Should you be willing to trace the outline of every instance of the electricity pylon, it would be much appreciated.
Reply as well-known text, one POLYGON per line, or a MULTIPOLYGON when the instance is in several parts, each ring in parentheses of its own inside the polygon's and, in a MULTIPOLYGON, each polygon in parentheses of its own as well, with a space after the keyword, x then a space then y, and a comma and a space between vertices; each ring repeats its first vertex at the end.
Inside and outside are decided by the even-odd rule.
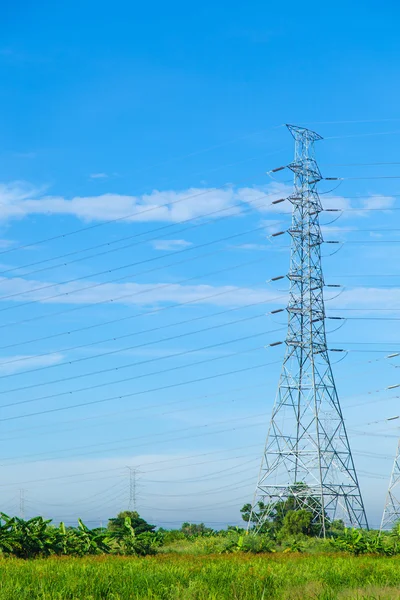
POLYGON ((25 519, 25 491, 24 489, 20 489, 20 517, 21 519, 25 519))
POLYGON ((128 510, 136 511, 137 495, 137 488, 136 481, 138 470, 135 468, 128 466, 126 467, 129 471, 129 499, 128 510))
POLYGON ((294 174, 294 192, 288 199, 292 205, 292 223, 288 232, 291 237, 291 258, 288 276, 290 284, 289 299, 287 307, 288 321, 285 355, 277 394, 272 415, 250 518, 258 530, 264 521, 272 517, 279 503, 288 500, 293 508, 312 510, 316 527, 324 537, 330 521, 340 518, 348 524, 364 528, 368 527, 365 511, 331 367, 326 340, 323 289, 325 285, 321 265, 321 246, 323 242, 319 220, 322 207, 316 186, 322 177, 314 156, 314 142, 323 138, 316 133, 301 127, 287 125, 295 141, 295 160, 287 166, 294 174))
POLYGON ((380 528, 382 530, 391 529, 396 523, 400 521, 400 439, 399 441, 397 451, 394 462, 391 476, 387 495, 380 528))

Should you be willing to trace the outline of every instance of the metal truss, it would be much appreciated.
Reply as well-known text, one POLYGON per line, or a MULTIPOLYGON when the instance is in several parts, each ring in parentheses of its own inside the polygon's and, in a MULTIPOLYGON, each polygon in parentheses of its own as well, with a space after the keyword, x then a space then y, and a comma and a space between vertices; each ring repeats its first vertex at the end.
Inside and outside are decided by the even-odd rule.
POLYGON ((392 529, 400 519, 400 440, 399 442, 394 462, 391 476, 387 495, 380 528, 382 530, 392 529))
POLYGON ((368 528, 366 515, 330 363, 325 333, 324 281, 321 263, 321 245, 323 241, 319 220, 322 207, 316 186, 322 177, 314 155, 314 143, 322 138, 316 132, 289 124, 288 128, 295 140, 295 160, 287 166, 294 174, 294 193, 288 198, 292 205, 292 223, 288 232, 291 237, 291 256, 289 273, 290 289, 287 308, 288 324, 285 355, 276 399, 273 410, 250 519, 256 522, 256 529, 271 517, 279 504, 288 499, 297 510, 303 508, 313 511, 315 529, 324 537, 331 521, 338 519, 357 527, 368 528), (260 501, 266 506, 261 512, 257 512, 260 501))

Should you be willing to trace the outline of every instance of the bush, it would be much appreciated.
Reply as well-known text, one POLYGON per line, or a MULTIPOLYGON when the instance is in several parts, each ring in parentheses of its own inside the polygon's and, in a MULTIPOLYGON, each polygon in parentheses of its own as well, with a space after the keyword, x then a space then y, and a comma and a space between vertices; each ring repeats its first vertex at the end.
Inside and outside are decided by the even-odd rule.
POLYGON ((56 555, 85 556, 83 555, 114 554, 139 555, 155 554, 157 548, 162 541, 158 535, 148 531, 137 535, 133 528, 129 517, 125 518, 123 527, 112 531, 91 530, 79 519, 77 528, 66 528, 63 522, 58 527, 52 526, 50 520, 45 520, 41 517, 36 517, 26 521, 16 517, 10 517, 0 512, 0 553, 6 556, 12 556, 26 559, 56 555))

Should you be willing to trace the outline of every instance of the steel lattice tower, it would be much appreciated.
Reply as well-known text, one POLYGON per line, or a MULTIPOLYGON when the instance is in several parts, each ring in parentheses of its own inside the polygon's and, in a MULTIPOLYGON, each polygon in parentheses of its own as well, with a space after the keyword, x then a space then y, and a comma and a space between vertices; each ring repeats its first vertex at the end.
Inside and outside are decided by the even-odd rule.
POLYGON ((400 521, 400 439, 399 441, 397 451, 394 462, 391 476, 387 495, 380 529, 384 530, 392 528, 396 523, 400 521))
POLYGON ((325 327, 325 313, 323 293, 324 281, 321 264, 321 246, 323 242, 319 220, 322 207, 316 186, 322 177, 314 156, 314 142, 323 138, 316 133, 301 127, 287 125, 295 141, 295 160, 287 166, 294 174, 294 192, 288 199, 292 204, 292 223, 288 232, 292 238, 290 270, 287 276, 290 282, 289 300, 287 305, 288 323, 285 355, 276 399, 272 414, 250 519, 257 520, 256 529, 272 514, 277 503, 290 498, 296 509, 312 509, 321 535, 325 536, 327 521, 341 518, 348 524, 364 528, 368 527, 365 511, 328 354, 325 327), (265 508, 257 514, 259 502, 264 503, 265 508))

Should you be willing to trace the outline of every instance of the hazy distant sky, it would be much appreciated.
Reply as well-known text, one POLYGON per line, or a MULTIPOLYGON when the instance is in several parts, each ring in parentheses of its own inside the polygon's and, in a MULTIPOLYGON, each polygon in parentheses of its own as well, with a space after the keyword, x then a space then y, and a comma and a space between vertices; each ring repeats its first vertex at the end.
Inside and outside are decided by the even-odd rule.
MULTIPOLYGON (((400 226, 398 214, 400 191, 399 35, 399 8, 396 2, 274 3, 189 3, 72 2, 9 3, 3 16, 0 49, 0 331, 0 511, 18 512, 23 488, 26 514, 42 513, 72 522, 79 515, 90 523, 101 522, 129 504, 128 466, 137 468, 137 507, 146 519, 171 526, 186 519, 218 525, 240 521, 239 507, 251 499, 278 379, 284 347, 263 348, 285 337, 285 314, 265 315, 285 304, 287 281, 266 282, 288 271, 289 236, 268 239, 269 234, 289 227, 288 206, 269 203, 291 192, 291 172, 283 171, 273 180, 265 172, 292 160, 293 142, 283 123, 307 124, 326 138, 316 146, 323 175, 361 178, 320 184, 324 206, 345 209, 343 214, 323 213, 324 238, 345 243, 323 247, 326 282, 345 285, 340 295, 327 291, 327 315, 353 317, 346 322, 328 321, 329 347, 350 349, 346 358, 333 367, 371 525, 379 523, 398 434, 395 423, 372 423, 399 414, 397 393, 384 390, 400 381, 400 359, 384 357, 399 350, 399 321, 375 319, 400 318, 400 226)), ((332 353, 333 364, 344 356, 332 353)))

